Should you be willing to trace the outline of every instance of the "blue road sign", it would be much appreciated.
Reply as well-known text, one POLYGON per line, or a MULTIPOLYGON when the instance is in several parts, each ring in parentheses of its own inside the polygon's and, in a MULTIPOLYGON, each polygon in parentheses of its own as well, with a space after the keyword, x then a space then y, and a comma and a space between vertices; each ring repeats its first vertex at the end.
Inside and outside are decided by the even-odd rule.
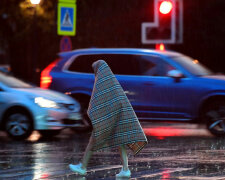
POLYGON ((59 3, 58 6, 58 35, 71 35, 71 36, 75 35, 75 31, 76 15, 76 5, 74 4, 63 3, 59 3))

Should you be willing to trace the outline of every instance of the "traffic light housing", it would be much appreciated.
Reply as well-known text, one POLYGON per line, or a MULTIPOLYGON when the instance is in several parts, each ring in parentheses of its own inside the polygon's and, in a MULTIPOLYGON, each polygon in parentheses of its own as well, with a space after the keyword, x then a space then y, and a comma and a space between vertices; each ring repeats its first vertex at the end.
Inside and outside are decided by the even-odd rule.
POLYGON ((182 36, 183 30, 183 0, 154 0, 154 22, 146 22, 142 23, 142 43, 145 44, 158 44, 162 43, 165 44, 169 44, 182 43, 183 39, 183 34, 182 36))

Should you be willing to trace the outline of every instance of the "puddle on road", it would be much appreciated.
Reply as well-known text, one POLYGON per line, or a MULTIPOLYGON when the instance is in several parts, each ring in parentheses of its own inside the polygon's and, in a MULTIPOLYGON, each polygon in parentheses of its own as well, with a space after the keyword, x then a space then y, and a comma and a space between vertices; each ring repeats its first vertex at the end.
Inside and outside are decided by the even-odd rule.
MULTIPOLYGON (((180 127, 181 128, 173 127, 167 128, 159 127, 143 127, 150 143, 136 156, 129 155, 129 163, 132 174, 131 179, 179 179, 184 179, 188 177, 196 178, 207 177, 225 177, 225 138, 216 138, 208 134, 206 130, 201 131, 207 134, 198 133, 199 131, 192 127, 191 129, 180 127)), ((7 139, 0 142, 0 179, 61 179, 109 179, 115 179, 115 175, 120 171, 121 166, 119 155, 117 151, 107 152, 109 151, 100 152, 96 152, 90 162, 89 171, 87 177, 80 177, 69 170, 68 163, 75 163, 79 162, 82 156, 89 139, 90 134, 86 135, 67 134, 51 139, 44 139, 39 136, 38 133, 34 133, 28 141, 21 141, 17 142, 12 140, 7 139)))

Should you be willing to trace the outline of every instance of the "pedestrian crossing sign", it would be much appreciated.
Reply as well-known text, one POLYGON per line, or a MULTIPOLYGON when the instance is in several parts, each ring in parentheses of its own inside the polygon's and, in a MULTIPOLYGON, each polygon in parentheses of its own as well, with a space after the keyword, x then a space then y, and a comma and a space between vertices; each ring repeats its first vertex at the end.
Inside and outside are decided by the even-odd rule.
POLYGON ((57 34, 60 35, 74 36, 76 33, 76 4, 70 3, 58 3, 58 17, 57 24, 58 22, 57 30, 57 34))

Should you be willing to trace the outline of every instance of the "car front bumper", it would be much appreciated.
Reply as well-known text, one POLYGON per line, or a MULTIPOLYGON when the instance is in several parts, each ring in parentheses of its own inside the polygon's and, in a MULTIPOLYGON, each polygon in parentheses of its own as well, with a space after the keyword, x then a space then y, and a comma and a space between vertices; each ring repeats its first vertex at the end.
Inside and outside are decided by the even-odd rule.
POLYGON ((80 112, 76 112, 70 111, 70 112, 59 109, 47 109, 46 112, 35 116, 35 129, 38 130, 57 130, 69 127, 79 127, 82 121, 82 116, 80 112))

